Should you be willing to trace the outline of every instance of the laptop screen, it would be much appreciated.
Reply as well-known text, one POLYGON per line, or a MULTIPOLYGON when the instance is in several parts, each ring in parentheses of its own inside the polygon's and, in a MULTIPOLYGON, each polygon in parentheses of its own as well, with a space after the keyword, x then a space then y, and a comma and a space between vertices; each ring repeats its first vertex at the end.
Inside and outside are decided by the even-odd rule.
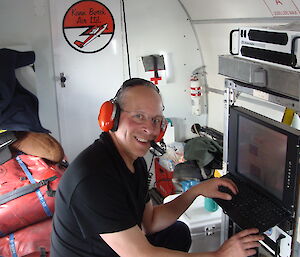
POLYGON ((284 183, 287 145, 287 135, 278 132, 251 120, 243 116, 239 116, 238 120, 237 157, 237 172, 245 176, 252 181, 259 185, 280 200, 283 200, 284 183))

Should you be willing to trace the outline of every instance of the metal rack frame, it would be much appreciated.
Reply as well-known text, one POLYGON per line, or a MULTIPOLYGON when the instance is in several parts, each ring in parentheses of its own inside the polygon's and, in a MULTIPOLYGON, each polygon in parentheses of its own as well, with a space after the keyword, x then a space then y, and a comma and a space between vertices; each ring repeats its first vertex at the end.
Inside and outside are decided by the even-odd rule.
MULTIPOLYGON (((229 107, 235 103, 237 99, 253 101, 266 105, 276 104, 283 107, 290 108, 296 111, 300 112, 300 103, 298 99, 300 99, 300 73, 294 72, 288 72, 270 65, 262 64, 255 62, 242 59, 237 57, 229 56, 219 56, 219 73, 231 78, 225 78, 224 107, 224 146, 223 150, 224 170, 227 171, 228 159, 228 127, 229 107), (281 81, 286 76, 287 85, 282 85, 293 89, 289 91, 294 95, 284 95, 284 89, 279 89, 283 91, 278 94, 278 91, 272 88, 272 85, 268 85, 268 81, 275 80, 267 77, 276 73, 277 77, 279 71, 282 76, 281 81), (267 76, 264 82, 266 82, 264 86, 259 87, 253 83, 257 77, 256 71, 259 71, 260 75, 262 70, 267 71, 262 73, 267 76), (254 98, 249 99, 240 94, 252 95, 254 98), (239 79, 239 73, 241 73, 242 79, 239 79)), ((300 203, 299 190, 298 192, 296 218, 295 223, 295 227, 292 232, 292 247, 290 257, 300 257, 300 203)), ((229 218, 225 213, 222 217, 221 236, 221 243, 225 241, 228 237, 228 231, 230 231, 229 218)), ((300 183, 298 180, 298 186, 300 183)))

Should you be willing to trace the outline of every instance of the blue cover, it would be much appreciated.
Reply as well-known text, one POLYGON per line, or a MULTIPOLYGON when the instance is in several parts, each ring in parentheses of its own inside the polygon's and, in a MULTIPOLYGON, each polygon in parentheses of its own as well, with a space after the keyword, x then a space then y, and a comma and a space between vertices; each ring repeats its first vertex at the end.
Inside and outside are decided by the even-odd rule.
POLYGON ((16 78, 15 73, 15 69, 29 65, 34 63, 35 59, 35 55, 34 51, 22 52, 4 48, 0 50, 0 129, 12 131, 28 131, 46 133, 50 133, 50 131, 42 127, 38 115, 38 100, 36 96, 23 87, 16 78))

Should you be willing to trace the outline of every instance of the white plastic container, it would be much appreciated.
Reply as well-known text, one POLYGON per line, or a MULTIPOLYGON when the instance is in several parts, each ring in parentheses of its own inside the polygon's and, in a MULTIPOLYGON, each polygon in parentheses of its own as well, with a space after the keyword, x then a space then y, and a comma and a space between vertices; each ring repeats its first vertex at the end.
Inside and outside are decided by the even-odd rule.
MULTIPOLYGON (((201 252, 214 251, 218 249, 220 245, 220 235, 221 221, 222 209, 218 207, 218 210, 214 212, 208 212, 204 207, 204 197, 200 196, 195 199, 195 200, 191 206, 177 219, 187 224, 190 229, 192 238, 192 244, 189 252, 201 252)), ((164 203, 169 202, 181 194, 175 194, 168 196, 164 199, 164 203)))

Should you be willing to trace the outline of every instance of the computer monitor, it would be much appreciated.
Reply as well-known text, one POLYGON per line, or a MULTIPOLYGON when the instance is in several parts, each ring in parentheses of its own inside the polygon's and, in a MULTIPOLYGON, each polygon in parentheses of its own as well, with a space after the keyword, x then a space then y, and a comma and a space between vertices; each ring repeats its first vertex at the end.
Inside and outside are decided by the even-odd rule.
POLYGON ((300 131, 289 126, 254 112, 241 107, 233 106, 230 109, 229 121, 228 166, 228 171, 234 174, 254 187, 264 194, 271 197, 285 208, 289 213, 294 213, 297 187, 299 164, 299 145, 300 131))

